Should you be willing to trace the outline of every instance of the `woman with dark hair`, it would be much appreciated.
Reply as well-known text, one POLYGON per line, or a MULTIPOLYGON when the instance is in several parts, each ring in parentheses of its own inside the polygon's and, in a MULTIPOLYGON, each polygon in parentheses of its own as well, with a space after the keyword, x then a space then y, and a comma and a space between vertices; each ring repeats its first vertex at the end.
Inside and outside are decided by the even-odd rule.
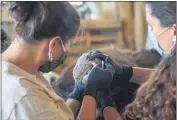
MULTIPOLYGON (((50 2, 34 1, 32 2, 8 2, 9 6, 9 10, 13 18, 17 21, 16 30, 17 36, 7 50, 2 53, 2 119, 5 120, 73 120, 74 118, 73 114, 75 110, 68 108, 75 105, 75 101, 69 101, 68 100, 66 104, 63 99, 57 95, 40 72, 46 73, 52 71, 58 66, 63 63, 66 58, 66 47, 67 42, 73 38, 78 32, 80 25, 80 18, 76 10, 72 6, 69 2, 50 2)), ((112 79, 112 75, 115 70, 108 64, 109 68, 100 72, 104 72, 103 79, 100 85, 100 79, 96 80, 97 84, 94 85, 94 89, 92 85, 93 80, 88 81, 87 91, 85 91, 85 94, 94 95, 94 94, 90 92, 105 85, 108 79, 112 79)), ((88 106, 89 98, 85 98, 85 106, 88 106)), ((91 116, 85 116, 86 118, 91 116)), ((96 70, 98 72, 101 70, 96 70)))
POLYGON ((162 56, 169 56, 171 51, 173 50, 176 44, 176 2, 169 1, 163 2, 146 2, 146 20, 148 24, 151 28, 151 30, 154 34, 156 37, 156 41, 153 41, 154 47, 161 55, 162 56))
MULTIPOLYGON (((146 20, 155 36, 156 36, 156 40, 154 42, 154 49, 156 49, 162 57, 167 57, 176 52, 175 49, 176 51, 176 1, 170 1, 156 2, 152 1, 154 2, 146 2, 146 20)), ((120 65, 116 66, 120 69, 122 68, 123 73, 118 73, 116 74, 120 74, 122 80, 126 81, 127 83, 130 82, 130 79, 139 84, 141 84, 147 80, 149 76, 154 70, 152 69, 136 67, 133 67, 129 66, 128 68, 120 65)), ((101 57, 100 55, 96 53, 93 58, 97 57, 97 58, 101 57)))
MULTIPOLYGON (((156 2, 152 1, 154 2, 146 2, 146 20, 148 24, 151 28, 152 33, 156 36, 156 40, 153 40, 153 48, 157 50, 162 57, 167 57, 176 52, 176 1, 170 1, 156 2)), ((131 78, 137 81, 133 81, 140 84, 147 80, 148 76, 155 70, 151 69, 133 67, 133 70, 130 69, 129 71, 132 71, 130 77, 131 78)), ((129 80, 131 79, 126 79, 129 80)))

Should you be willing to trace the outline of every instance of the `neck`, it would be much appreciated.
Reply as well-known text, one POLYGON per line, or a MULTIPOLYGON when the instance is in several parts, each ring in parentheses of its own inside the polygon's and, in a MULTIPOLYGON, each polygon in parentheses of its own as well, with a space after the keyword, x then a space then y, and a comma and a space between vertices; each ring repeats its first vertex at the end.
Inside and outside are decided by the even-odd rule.
POLYGON ((34 53, 34 49, 35 51, 37 49, 31 48, 29 49, 25 47, 21 47, 20 45, 16 45, 21 43, 12 43, 10 47, 2 54, 2 60, 5 61, 9 62, 15 65, 29 73, 34 74, 36 73, 39 67, 39 62, 38 58, 39 56, 36 51, 34 53))
POLYGON ((174 44, 174 42, 172 41, 164 41, 163 44, 160 44, 160 47, 165 51, 171 50, 170 49, 174 44))

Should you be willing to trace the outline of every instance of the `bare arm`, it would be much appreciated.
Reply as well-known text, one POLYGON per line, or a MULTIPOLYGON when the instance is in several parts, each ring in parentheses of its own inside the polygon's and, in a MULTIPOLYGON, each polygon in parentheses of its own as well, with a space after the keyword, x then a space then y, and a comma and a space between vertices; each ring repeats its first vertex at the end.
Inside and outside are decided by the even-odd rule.
POLYGON ((132 82, 134 82, 138 84, 141 84, 148 80, 150 74, 154 71, 155 71, 155 69, 143 68, 137 67, 133 67, 133 75, 131 79, 132 79, 132 82))
POLYGON ((77 120, 96 120, 96 101, 93 97, 89 96, 86 95, 86 97, 85 95, 82 103, 81 109, 77 118, 77 120))
POLYGON ((75 117, 77 114, 77 112, 80 106, 80 101, 72 99, 68 99, 66 102, 66 103, 68 106, 72 111, 75 117))
POLYGON ((110 108, 109 106, 105 108, 103 112, 104 116, 104 119, 107 120, 123 120, 115 108, 111 107, 110 108))

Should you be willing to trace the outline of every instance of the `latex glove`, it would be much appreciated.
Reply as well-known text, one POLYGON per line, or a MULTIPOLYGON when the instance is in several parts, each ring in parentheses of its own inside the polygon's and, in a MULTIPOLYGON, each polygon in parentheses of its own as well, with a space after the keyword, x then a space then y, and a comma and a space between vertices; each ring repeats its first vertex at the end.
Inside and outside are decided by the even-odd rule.
POLYGON ((113 78, 113 76, 115 72, 115 71, 112 65, 108 63, 105 64, 105 69, 103 69, 99 67, 98 66, 98 65, 92 68, 87 77, 87 82, 85 90, 85 95, 87 95, 91 96, 96 99, 96 91, 103 88, 109 88, 113 78))
POLYGON ((75 82, 75 83, 73 91, 69 94, 68 98, 80 101, 81 102, 82 102, 85 88, 85 85, 76 81, 75 82))
POLYGON ((98 91, 97 92, 97 104, 103 113, 103 111, 104 109, 109 106, 111 107, 115 107, 113 108, 117 109, 116 106, 116 105, 111 97, 111 94, 110 89, 102 89, 98 91))
POLYGON ((124 88, 128 86, 131 78, 133 74, 133 70, 131 66, 125 66, 118 64, 115 63, 110 57, 103 54, 102 52, 98 51, 93 51, 89 53, 87 57, 88 60, 91 61, 95 59, 96 58, 97 58, 104 61, 106 63, 110 63, 113 67, 115 70, 115 72, 112 83, 111 84, 111 88, 113 89, 117 89, 115 88, 120 87, 124 88))

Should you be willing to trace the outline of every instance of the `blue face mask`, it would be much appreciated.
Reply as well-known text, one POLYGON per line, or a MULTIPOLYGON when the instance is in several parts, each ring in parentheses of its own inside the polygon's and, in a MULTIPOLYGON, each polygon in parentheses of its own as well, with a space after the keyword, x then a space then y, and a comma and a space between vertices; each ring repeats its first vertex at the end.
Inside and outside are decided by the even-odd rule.
POLYGON ((153 44, 153 48, 157 50, 159 54, 163 57, 167 57, 171 55, 171 51, 172 51, 176 44, 176 40, 173 46, 167 51, 164 51, 160 46, 156 38, 161 35, 166 31, 170 28, 168 28, 161 33, 156 36, 155 36, 153 32, 152 32, 155 39, 151 39, 153 44))
POLYGON ((157 50, 160 55, 164 57, 168 57, 171 53, 171 51, 164 51, 159 45, 156 39, 152 39, 153 44, 153 48, 157 50))

